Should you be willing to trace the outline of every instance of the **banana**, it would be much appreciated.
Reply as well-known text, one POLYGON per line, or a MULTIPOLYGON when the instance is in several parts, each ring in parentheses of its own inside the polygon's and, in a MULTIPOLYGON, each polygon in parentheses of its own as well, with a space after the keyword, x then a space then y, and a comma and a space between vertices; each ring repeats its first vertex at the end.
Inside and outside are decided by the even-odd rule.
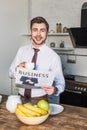
POLYGON ((41 115, 46 115, 47 113, 48 112, 36 106, 33 106, 33 105, 29 103, 25 103, 24 105, 23 103, 24 107, 26 107, 28 109, 40 114, 41 115))
POLYGON ((15 113, 18 115, 22 116, 26 116, 24 113, 17 108, 16 107, 15 113))
POLYGON ((20 111, 24 113, 27 117, 32 117, 32 113, 31 115, 30 112, 26 111, 28 110, 21 104, 18 104, 17 107, 20 111))
POLYGON ((18 104, 17 106, 19 110, 23 112, 25 115, 26 113, 26 116, 32 117, 36 116, 40 116, 40 114, 31 110, 27 108, 23 105, 22 104, 18 104))

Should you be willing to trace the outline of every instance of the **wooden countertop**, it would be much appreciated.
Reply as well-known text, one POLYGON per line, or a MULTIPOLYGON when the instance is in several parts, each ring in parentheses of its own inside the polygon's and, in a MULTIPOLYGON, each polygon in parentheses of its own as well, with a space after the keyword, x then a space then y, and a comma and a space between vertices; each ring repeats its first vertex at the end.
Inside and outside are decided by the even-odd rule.
POLYGON ((39 125, 32 126, 28 125, 26 125, 22 123, 17 119, 16 115, 11 113, 7 111, 5 106, 6 104, 5 100, 1 105, 0 103, 0 130, 87 130, 87 108, 75 107, 76 106, 65 105, 61 104, 64 106, 64 111, 61 113, 54 116, 49 116, 49 118, 43 123, 39 125))

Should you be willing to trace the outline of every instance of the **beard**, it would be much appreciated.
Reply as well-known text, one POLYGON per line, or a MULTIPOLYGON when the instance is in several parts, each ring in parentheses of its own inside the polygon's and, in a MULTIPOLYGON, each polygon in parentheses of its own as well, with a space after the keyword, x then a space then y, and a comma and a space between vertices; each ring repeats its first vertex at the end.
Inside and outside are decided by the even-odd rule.
POLYGON ((32 40, 34 45, 43 45, 45 42, 47 37, 40 42, 39 42, 35 40, 31 37, 32 40))

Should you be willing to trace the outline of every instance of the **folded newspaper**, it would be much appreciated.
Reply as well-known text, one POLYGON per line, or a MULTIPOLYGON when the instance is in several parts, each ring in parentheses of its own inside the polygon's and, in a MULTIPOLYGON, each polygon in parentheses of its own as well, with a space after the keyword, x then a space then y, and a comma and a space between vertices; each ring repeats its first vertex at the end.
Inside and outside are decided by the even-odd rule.
POLYGON ((54 78, 54 73, 49 71, 44 72, 46 71, 32 70, 30 70, 26 68, 19 68, 18 66, 16 74, 16 78, 15 82, 17 87, 26 88, 31 88, 29 89, 35 88, 39 88, 44 85, 51 86, 53 84, 54 78))

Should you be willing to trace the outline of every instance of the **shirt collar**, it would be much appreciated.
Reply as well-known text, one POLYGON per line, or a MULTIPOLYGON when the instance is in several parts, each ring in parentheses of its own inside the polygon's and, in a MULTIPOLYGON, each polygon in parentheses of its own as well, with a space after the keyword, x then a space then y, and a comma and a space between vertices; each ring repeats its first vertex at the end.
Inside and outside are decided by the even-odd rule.
MULTIPOLYGON (((43 50, 45 48, 46 44, 44 44, 39 48, 37 49, 43 50)), ((33 45, 31 47, 32 49, 35 48, 33 45)))

